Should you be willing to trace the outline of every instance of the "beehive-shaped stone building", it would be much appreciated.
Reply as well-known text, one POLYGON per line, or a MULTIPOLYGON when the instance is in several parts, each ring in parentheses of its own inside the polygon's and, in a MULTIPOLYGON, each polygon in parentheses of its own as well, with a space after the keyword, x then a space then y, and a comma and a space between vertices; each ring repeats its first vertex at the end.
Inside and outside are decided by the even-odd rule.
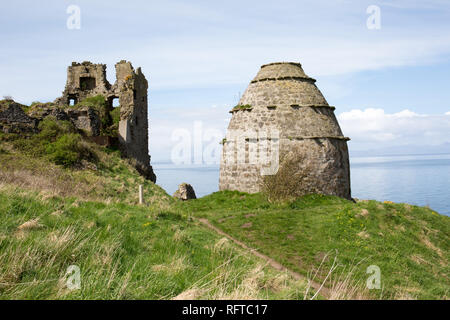
POLYGON ((268 165, 261 163, 261 154, 270 148, 271 143, 278 148, 278 160, 288 154, 298 160, 298 170, 307 169, 307 178, 302 181, 304 190, 311 193, 320 193, 339 196, 347 199, 351 198, 349 159, 347 144, 348 138, 344 137, 334 114, 334 107, 330 106, 315 84, 315 79, 308 77, 299 63, 288 63, 284 62, 263 65, 244 93, 236 107, 231 110, 232 116, 223 145, 219 186, 220 190, 236 190, 252 193, 260 191, 262 173, 261 168, 268 165), (246 132, 240 148, 232 133, 246 132), (267 135, 269 131, 268 140, 272 140, 264 148, 258 147, 267 135), (276 132, 275 136, 269 132, 276 132))

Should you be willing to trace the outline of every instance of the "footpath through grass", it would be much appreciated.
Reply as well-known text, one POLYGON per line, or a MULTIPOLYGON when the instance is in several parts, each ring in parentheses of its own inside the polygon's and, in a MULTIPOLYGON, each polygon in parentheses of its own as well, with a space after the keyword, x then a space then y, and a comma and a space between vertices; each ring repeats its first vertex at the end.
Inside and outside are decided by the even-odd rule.
POLYGON ((311 271, 319 269, 316 281, 324 280, 331 269, 336 267, 325 284, 332 289, 333 298, 434 299, 448 299, 450 285, 449 276, 450 218, 439 214, 428 208, 390 202, 362 201, 356 203, 336 197, 315 195, 300 198, 295 201, 280 203, 269 203, 263 195, 224 191, 182 204, 182 210, 186 210, 196 216, 205 217, 222 230, 297 272, 312 277, 311 271), (371 274, 367 274, 367 268, 372 265, 379 267, 381 272, 381 290, 367 290, 366 281, 371 274))
POLYGON ((158 186, 140 176, 130 161, 121 157, 120 152, 95 145, 80 138, 59 140, 68 133, 63 124, 50 122, 37 137, 0 133, 0 299, 66 299, 168 299, 178 296, 191 299, 258 298, 301 299, 306 293, 306 284, 265 266, 265 262, 238 248, 229 241, 195 222, 190 216, 207 218, 217 227, 289 268, 318 282, 325 280, 332 298, 377 298, 392 299, 409 298, 448 299, 450 284, 449 278, 450 218, 426 208, 388 202, 362 201, 355 203, 340 198, 316 195, 278 203, 271 203, 261 194, 248 194, 236 192, 218 192, 193 201, 177 202, 158 186), (71 264, 81 269, 81 290, 67 291, 64 273, 71 264), (381 290, 367 290, 366 285, 368 266, 378 267, 381 272, 381 290), (143 185, 146 206, 136 206, 138 185, 143 185), (67 147, 73 143, 77 145, 78 155, 73 158, 67 147))
POLYGON ((263 261, 236 247, 232 243, 192 221, 187 215, 140 206, 117 203, 84 202, 71 198, 47 197, 27 191, 0 185, 0 299, 170 299, 176 297, 186 299, 303 299, 306 287, 304 282, 298 281, 265 265, 263 261), (81 290, 68 290, 66 272, 71 264, 80 267, 81 290))

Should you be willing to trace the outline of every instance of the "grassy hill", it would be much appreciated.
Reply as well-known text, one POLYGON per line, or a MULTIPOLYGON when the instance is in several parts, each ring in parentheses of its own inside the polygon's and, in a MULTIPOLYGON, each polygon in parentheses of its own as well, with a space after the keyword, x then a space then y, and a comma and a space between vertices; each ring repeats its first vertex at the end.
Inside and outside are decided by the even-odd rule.
POLYGON ((271 268, 267 263, 193 220, 187 212, 180 212, 177 202, 158 186, 142 178, 127 159, 120 158, 120 152, 89 143, 75 134, 75 146, 66 146, 60 138, 68 134, 60 122, 51 124, 38 135, 0 134, 0 299, 238 299, 303 299, 307 288, 306 282, 296 280, 286 273, 271 268), (81 290, 67 290, 66 281, 71 277, 65 273, 72 264, 80 268, 81 290), (138 205, 138 184, 144 185, 145 205, 138 205), (58 161, 66 158, 75 159, 71 165, 58 161), (65 151, 78 150, 74 158, 65 151), (79 158, 80 149, 89 156, 79 158), (54 157, 54 150, 62 156, 54 157))
POLYGON ((40 133, 31 135, 0 134, 0 299, 169 299, 176 298, 207 299, 236 298, 303 299, 315 295, 305 279, 310 279, 325 285, 327 292, 317 298, 414 299, 448 299, 450 286, 449 275, 450 218, 440 215, 428 208, 388 202, 366 201, 353 202, 335 197, 312 195, 281 202, 269 202, 264 195, 225 191, 187 202, 176 201, 157 185, 142 178, 127 159, 123 159, 118 151, 87 142, 66 123, 51 120, 40 123, 40 133), (197 218, 206 218, 216 227, 303 276, 305 280, 296 280, 287 273, 275 270, 263 260, 199 223, 197 218), (71 265, 79 266, 81 273, 81 290, 71 290, 66 287, 66 270, 71 265), (367 290, 366 285, 368 266, 378 266, 381 272, 381 289, 367 290), (138 184, 143 184, 146 205, 137 205, 138 184))
POLYGON ((183 209, 197 216, 208 218, 213 224, 239 240, 273 258, 293 270, 306 276, 316 274, 316 281, 322 282, 326 279, 325 285, 332 289, 333 298, 350 297, 355 298, 410 299, 449 299, 450 218, 439 214, 429 208, 389 202, 365 201, 354 202, 332 196, 310 195, 296 200, 270 204, 262 194, 249 194, 227 191, 212 194, 197 200, 182 204, 183 209), (379 266, 381 273, 381 290, 366 290, 367 268, 372 265, 379 266))
POLYGON ((276 271, 249 253, 237 248, 225 239, 197 224, 187 217, 168 211, 151 211, 145 206, 80 201, 74 198, 46 197, 33 193, 3 186, 0 191, 0 298, 5 299, 170 299, 175 298, 202 299, 303 299, 306 287, 304 281, 296 281, 286 274, 276 271), (67 290, 65 273, 71 264, 80 267, 81 290, 67 290))

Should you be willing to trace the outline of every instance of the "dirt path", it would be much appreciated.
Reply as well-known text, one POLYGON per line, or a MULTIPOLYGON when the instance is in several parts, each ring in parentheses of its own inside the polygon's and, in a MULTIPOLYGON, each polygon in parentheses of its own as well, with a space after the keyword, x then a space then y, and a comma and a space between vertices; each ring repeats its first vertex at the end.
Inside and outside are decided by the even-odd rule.
POLYGON ((227 238, 244 249, 249 251, 258 257, 268 262, 268 264, 277 270, 290 274, 294 279, 299 280, 303 280, 311 286, 317 293, 319 290, 321 295, 326 298, 329 297, 329 290, 322 286, 322 284, 309 280, 304 276, 287 268, 278 262, 268 256, 261 253, 256 250, 251 248, 245 244, 211 224, 207 219, 201 218, 196 220, 200 222, 204 225, 213 230, 219 234, 227 238))

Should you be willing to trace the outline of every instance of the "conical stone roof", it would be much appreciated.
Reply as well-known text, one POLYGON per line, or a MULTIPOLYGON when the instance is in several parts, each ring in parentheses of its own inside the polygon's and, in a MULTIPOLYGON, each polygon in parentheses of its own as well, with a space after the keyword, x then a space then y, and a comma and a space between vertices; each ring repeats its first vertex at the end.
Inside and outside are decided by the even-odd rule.
MULTIPOLYGON (((248 124, 255 129, 259 129, 270 123, 264 123, 265 117, 274 118, 273 122, 281 131, 283 137, 314 137, 318 136, 331 137, 343 137, 342 133, 334 114, 334 107, 329 106, 326 100, 315 84, 315 80, 307 76, 299 63, 271 63, 263 66, 247 88, 239 102, 241 106, 250 105, 252 116, 257 122, 248 124)), ((231 129, 239 127, 241 122, 246 122, 250 114, 240 111, 233 111, 233 118, 230 124, 231 129)))
POLYGON ((287 63, 283 62, 274 63, 263 65, 257 75, 252 81, 258 81, 266 79, 271 79, 294 78, 301 78, 310 79, 314 81, 316 80, 308 77, 304 72, 302 68, 300 63, 288 62, 287 63))
MULTIPOLYGON (((318 168, 312 183, 311 190, 319 189, 327 194, 333 194, 350 198, 350 188, 347 140, 343 135, 334 113, 334 107, 330 106, 315 84, 316 80, 306 75, 300 63, 286 62, 280 62, 263 65, 255 77, 250 83, 236 107, 231 110, 232 116, 227 132, 242 130, 258 131, 276 128, 280 134, 280 147, 282 152, 289 152, 296 150, 313 162, 310 163, 318 168), (331 179, 332 187, 325 186, 324 179, 331 179)), ((259 192, 260 177, 258 165, 240 163, 226 164, 225 155, 231 153, 232 144, 225 143, 223 149, 223 157, 221 165, 220 190, 228 189, 250 192, 259 192)))

